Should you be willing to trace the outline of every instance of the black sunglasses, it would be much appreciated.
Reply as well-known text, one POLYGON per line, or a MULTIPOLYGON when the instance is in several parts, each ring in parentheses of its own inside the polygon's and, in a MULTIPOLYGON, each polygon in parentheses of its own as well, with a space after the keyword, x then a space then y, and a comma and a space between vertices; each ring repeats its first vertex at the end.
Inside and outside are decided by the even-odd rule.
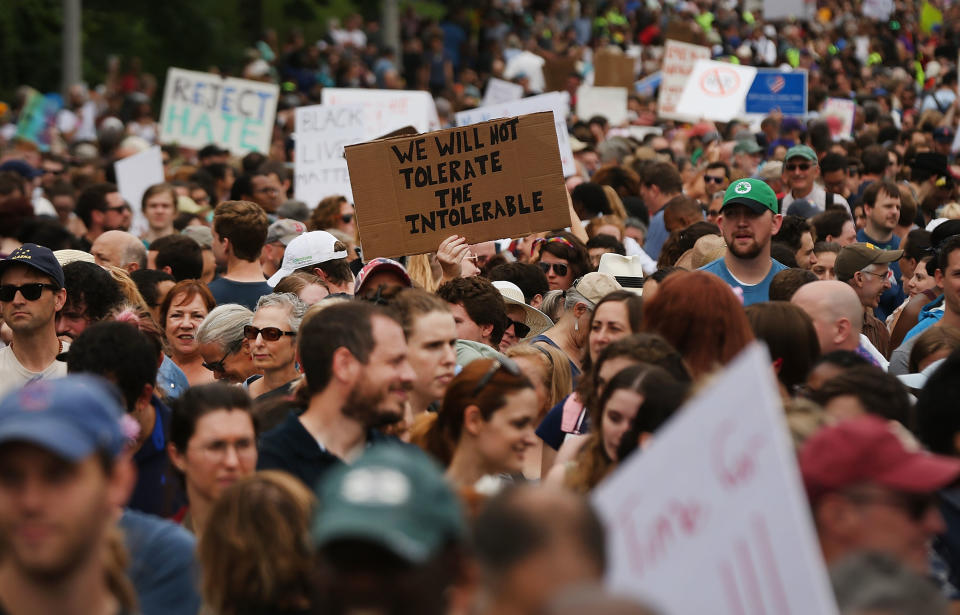
POLYGON ((477 383, 472 392, 472 396, 477 395, 491 380, 498 371, 502 368, 509 374, 515 377, 519 377, 522 373, 517 363, 511 359, 505 356, 494 360, 490 368, 477 383))
POLYGON ((272 327, 258 328, 251 325, 246 325, 243 329, 243 334, 245 338, 251 341, 255 341, 259 334, 263 336, 264 340, 273 342, 278 340, 285 336, 296 336, 296 333, 292 331, 284 331, 276 327, 272 327))
POLYGON ((18 290, 26 301, 37 301, 41 296, 44 289, 49 289, 55 292, 60 288, 54 284, 44 283, 32 283, 19 286, 9 285, 4 285, 0 286, 0 301, 7 302, 13 301, 18 290))
POLYGON ((703 180, 707 183, 711 183, 722 184, 726 177, 720 177, 705 175, 703 180))
POLYGON ((785 170, 789 171, 793 171, 798 169, 802 171, 806 171, 810 169, 814 165, 808 161, 803 163, 793 163, 784 165, 785 170))
POLYGON ((523 322, 517 321, 510 319, 509 322, 514 328, 514 335, 518 338, 524 338, 528 335, 530 331, 530 327, 523 322))
POLYGON ((225 359, 231 354, 233 353, 233 350, 228 350, 223 356, 222 358, 215 362, 211 363, 202 362, 202 366, 212 372, 217 373, 222 373, 226 371, 224 363, 225 359))
POLYGON ((353 220, 354 216, 354 214, 343 214, 341 217, 342 222, 345 223, 349 223, 353 220))
POLYGON ((106 207, 103 211, 115 211, 120 212, 125 210, 130 211, 131 209, 130 205, 126 203, 118 206, 112 207, 106 207))
POLYGON ((545 274, 549 274, 551 267, 557 275, 562 277, 567 275, 569 270, 567 264, 559 263, 552 263, 538 262, 539 266, 544 273, 545 274))

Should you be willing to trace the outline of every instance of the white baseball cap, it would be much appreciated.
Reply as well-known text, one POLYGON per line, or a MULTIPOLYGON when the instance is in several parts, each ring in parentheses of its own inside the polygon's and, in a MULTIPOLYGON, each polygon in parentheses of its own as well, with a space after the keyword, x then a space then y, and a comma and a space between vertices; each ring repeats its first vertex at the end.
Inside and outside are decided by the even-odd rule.
POLYGON ((281 280, 303 267, 323 263, 331 260, 347 258, 347 250, 335 251, 334 247, 337 241, 333 235, 325 231, 312 231, 297 236, 287 245, 281 267, 267 282, 270 287, 275 287, 281 280))

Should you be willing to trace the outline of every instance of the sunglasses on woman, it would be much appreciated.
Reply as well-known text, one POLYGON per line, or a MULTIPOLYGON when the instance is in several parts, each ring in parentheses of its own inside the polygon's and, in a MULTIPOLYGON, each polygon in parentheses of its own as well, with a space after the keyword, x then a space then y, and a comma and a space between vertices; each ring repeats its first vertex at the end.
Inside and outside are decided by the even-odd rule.
POLYGON ((354 214, 343 214, 341 217, 342 222, 346 224, 351 222, 354 218, 354 214))
POLYGON ((45 283, 32 283, 19 286, 9 285, 4 285, 0 286, 0 301, 7 302, 13 301, 18 290, 22 294, 23 298, 28 301, 35 301, 40 298, 44 289, 49 289, 55 292, 59 289, 56 285, 45 283))
POLYGON ((472 392, 473 396, 477 395, 491 380, 498 371, 502 368, 509 374, 515 377, 521 376, 521 371, 517 363, 511 359, 506 357, 501 357, 494 361, 491 367, 477 383, 472 392))
POLYGON ((266 327, 261 329, 251 325, 246 325, 243 329, 243 334, 245 338, 251 341, 255 341, 259 335, 262 335, 264 340, 272 342, 278 341, 282 336, 296 336, 296 333, 292 331, 284 331, 276 327, 266 327))
POLYGON ((509 320, 509 324, 513 326, 514 331, 514 335, 518 338, 524 338, 528 335, 530 331, 530 327, 523 322, 512 320, 509 320))
POLYGON ((551 268, 560 277, 566 276, 569 270, 567 264, 559 263, 551 263, 539 262, 538 264, 545 275, 549 275, 551 268))

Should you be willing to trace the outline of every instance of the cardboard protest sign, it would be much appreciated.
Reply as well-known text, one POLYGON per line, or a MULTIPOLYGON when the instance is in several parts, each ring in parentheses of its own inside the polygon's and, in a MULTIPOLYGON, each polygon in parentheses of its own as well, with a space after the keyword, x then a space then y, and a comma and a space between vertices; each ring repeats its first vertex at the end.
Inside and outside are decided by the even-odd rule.
POLYGON ((346 162, 343 156, 344 146, 364 141, 370 137, 365 119, 366 114, 363 105, 313 105, 295 109, 295 169, 294 190, 295 198, 304 202, 311 208, 316 206, 319 201, 328 196, 339 194, 352 201, 351 186, 346 162))
POLYGON ((114 167, 118 190, 126 202, 130 205, 133 215, 133 219, 130 231, 137 235, 147 230, 147 222, 142 210, 141 203, 144 192, 151 186, 165 181, 161 150, 160 146, 154 146, 139 153, 116 161, 114 167))
POLYGON ((396 137, 345 147, 345 153, 351 177, 355 178, 353 188, 360 239, 365 257, 394 257, 435 251, 442 240, 453 234, 464 236, 472 243, 567 227, 570 222, 567 200, 556 142, 553 113, 542 112, 408 137, 396 137))
POLYGON ((564 176, 567 177, 576 174, 576 167, 571 148, 567 128, 566 119, 570 112, 569 103, 569 94, 565 92, 551 92, 551 93, 525 98, 515 101, 498 105, 486 106, 456 113, 455 118, 457 126, 464 126, 499 118, 505 118, 544 111, 553 111, 558 145, 564 176))
POLYGON ((488 106, 518 100, 523 97, 524 90, 522 85, 491 77, 488 81, 486 90, 480 106, 488 106))
POLYGON ((628 89, 621 87, 599 87, 581 86, 577 92, 576 112, 580 119, 584 121, 596 115, 604 116, 611 126, 618 126, 626 123, 628 118, 627 109, 628 89))
POLYGON ((660 612, 734 615, 770 613, 836 615, 837 609, 821 555, 767 352, 760 344, 753 344, 653 437, 651 445, 635 454, 593 492, 592 500, 607 528, 608 562, 607 584, 612 590, 640 597, 660 612), (691 591, 690 580, 696 578, 696 591, 691 591))
POLYGON ((804 116, 807 112, 807 74, 806 70, 784 71, 776 69, 759 69, 746 96, 745 111, 749 114, 767 114, 778 108, 786 116, 804 116))
POLYGON ((566 57, 561 57, 546 61, 542 68, 545 84, 545 92, 566 91, 568 80, 571 75, 577 73, 576 62, 576 58, 566 57))
POLYGON ((440 125, 435 103, 429 92, 422 91, 349 88, 323 88, 321 98, 321 104, 362 104, 368 111, 368 138, 384 134, 401 127, 411 125, 421 132, 439 129, 440 125))
POLYGON ((634 70, 635 62, 633 58, 625 54, 604 49, 596 53, 594 59, 595 73, 593 85, 597 87, 618 87, 631 88, 634 83, 634 70))
POLYGON ((662 81, 660 85, 658 97, 658 115, 663 118, 690 121, 695 121, 700 118, 692 118, 681 115, 677 112, 677 105, 689 75, 698 59, 710 59, 711 53, 709 48, 673 40, 666 40, 662 68, 662 81))
POLYGON ((755 67, 736 65, 708 60, 698 60, 688 78, 676 107, 677 113, 688 117, 725 122, 729 121, 743 114, 746 96, 752 84, 757 71, 755 67))
POLYGON ((824 103, 821 114, 821 117, 826 120, 833 140, 841 140, 853 137, 854 119, 856 106, 853 100, 834 98, 828 98, 824 103))
POLYGON ((234 78, 225 79, 214 74, 169 68, 164 92, 159 140, 163 143, 171 143, 186 147, 199 148, 212 143, 229 150, 234 154, 243 154, 253 151, 267 153, 271 142, 280 88, 274 84, 234 78))

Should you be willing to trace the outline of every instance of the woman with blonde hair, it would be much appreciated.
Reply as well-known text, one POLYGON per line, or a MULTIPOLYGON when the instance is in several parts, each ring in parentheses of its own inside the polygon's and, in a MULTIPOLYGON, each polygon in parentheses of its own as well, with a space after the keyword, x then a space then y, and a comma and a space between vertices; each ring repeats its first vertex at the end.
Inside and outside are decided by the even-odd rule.
MULTIPOLYGON (((566 355, 560 350, 548 345, 516 344, 507 349, 505 355, 516 362, 524 374, 533 383, 538 402, 538 411, 535 422, 538 426, 550 409, 572 392, 572 377, 566 359, 566 355)), ((537 438, 531 452, 527 457, 523 473, 527 479, 533 480, 541 477, 543 453, 543 441, 537 438)))
POLYGON ((224 490, 212 508, 198 546, 198 557, 203 576, 201 589, 206 609, 216 615, 256 615, 308 614, 311 610, 313 557, 309 535, 310 522, 314 501, 312 493, 298 480, 287 473, 275 471, 261 471, 236 483, 224 490))

